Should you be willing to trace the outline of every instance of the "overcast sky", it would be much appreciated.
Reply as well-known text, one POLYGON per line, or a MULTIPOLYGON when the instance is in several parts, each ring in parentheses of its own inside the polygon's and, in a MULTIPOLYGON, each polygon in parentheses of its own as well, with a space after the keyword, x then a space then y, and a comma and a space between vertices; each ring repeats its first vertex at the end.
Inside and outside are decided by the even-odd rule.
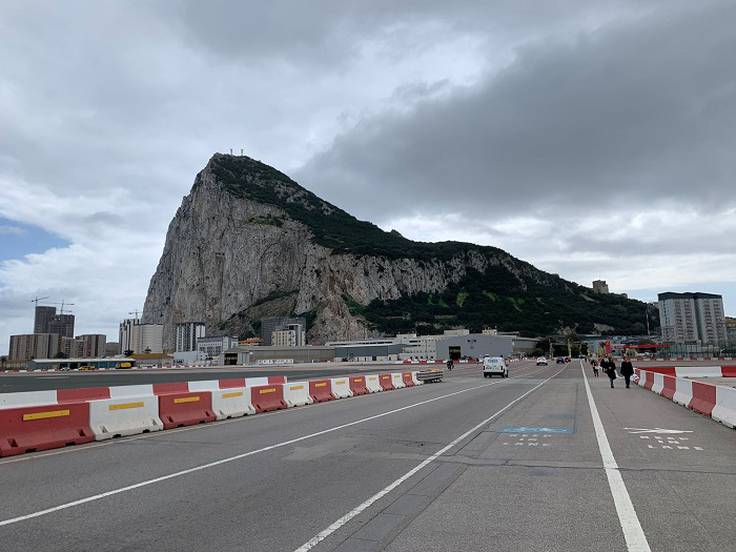
POLYGON ((3 2, 0 17, 0 353, 7 353, 9 334, 32 332, 32 298, 37 295, 74 303, 78 333, 104 332, 117 341, 117 323, 131 311, 140 310, 163 245, 166 227, 197 173, 214 151, 241 150, 290 174, 302 185, 357 216, 422 241, 454 239, 498 246, 544 269, 587 285, 595 278, 607 279, 612 290, 652 301, 659 290, 723 292, 728 315, 736 313, 736 3, 713 1, 475 1, 149 2, 3 2))

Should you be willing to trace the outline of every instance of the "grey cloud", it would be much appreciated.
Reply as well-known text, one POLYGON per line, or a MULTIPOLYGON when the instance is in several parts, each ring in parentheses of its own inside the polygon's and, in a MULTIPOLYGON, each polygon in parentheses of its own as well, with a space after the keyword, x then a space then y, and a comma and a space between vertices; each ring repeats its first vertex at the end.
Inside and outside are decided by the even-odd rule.
POLYGON ((513 65, 476 87, 460 90, 448 98, 424 101, 409 113, 388 112, 361 122, 335 140, 331 147, 311 160, 297 175, 304 184, 340 205, 357 205, 361 216, 384 219, 412 209, 427 212, 483 212, 501 206, 505 209, 598 208, 604 213, 610 209, 637 207, 665 200, 700 205, 733 204, 733 176, 736 166, 731 146, 736 139, 736 73, 730 68, 736 45, 736 5, 722 4, 701 10, 689 9, 641 19, 625 25, 609 26, 577 38, 574 42, 543 41, 521 48, 513 65), (373 202, 381 192, 392 195, 391 202, 373 202))

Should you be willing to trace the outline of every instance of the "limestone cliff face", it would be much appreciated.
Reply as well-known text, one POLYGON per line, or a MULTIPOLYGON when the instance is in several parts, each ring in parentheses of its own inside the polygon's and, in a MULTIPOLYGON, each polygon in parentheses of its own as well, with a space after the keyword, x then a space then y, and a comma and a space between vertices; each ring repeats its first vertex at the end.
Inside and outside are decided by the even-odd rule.
POLYGON ((208 334, 248 335, 256 333, 261 317, 304 314, 310 320, 309 342, 354 338, 378 333, 375 324, 367 324, 359 309, 378 300, 390 302, 420 294, 440 294, 472 275, 502 274, 505 286, 522 292, 532 286, 554 286, 572 294, 566 281, 540 271, 498 249, 458 243, 426 244, 411 241, 360 221, 315 196, 278 171, 250 158, 216 154, 197 176, 189 195, 185 197, 168 229, 164 251, 150 285, 144 308, 143 322, 164 324, 164 347, 173 349, 175 323, 187 321, 206 321, 208 334))
MULTIPOLYGON (((314 319, 307 337, 316 342, 365 336, 367 330, 361 318, 352 315, 346 301, 350 300, 365 305, 376 299, 390 300, 421 292, 441 292, 451 282, 458 282, 470 267, 482 272, 491 263, 502 261, 476 252, 463 253, 446 260, 426 260, 340 253, 317 243, 311 229, 303 223, 295 220, 282 208, 235 195, 220 182, 213 169, 224 156, 216 155, 198 175, 189 195, 185 197, 169 227, 163 253, 150 285, 144 308, 144 322, 165 324, 165 347, 173 347, 174 326, 177 322, 201 320, 206 322, 208 332, 228 331, 245 335, 254 322, 264 316, 312 313, 314 319)), ((324 202, 328 214, 333 207, 324 202)), ((236 158, 255 163, 247 158, 236 158)))

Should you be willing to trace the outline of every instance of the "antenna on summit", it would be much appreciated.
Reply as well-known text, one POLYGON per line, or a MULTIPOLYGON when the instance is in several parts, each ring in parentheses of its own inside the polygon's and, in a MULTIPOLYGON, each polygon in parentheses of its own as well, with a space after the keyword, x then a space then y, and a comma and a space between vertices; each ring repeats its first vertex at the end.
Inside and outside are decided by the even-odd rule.
POLYGON ((233 149, 231 147, 229 150, 230 155, 234 154, 233 153, 233 149))
POLYGON ((245 149, 241 148, 240 153, 241 156, 245 155, 244 154, 244 150, 245 149))

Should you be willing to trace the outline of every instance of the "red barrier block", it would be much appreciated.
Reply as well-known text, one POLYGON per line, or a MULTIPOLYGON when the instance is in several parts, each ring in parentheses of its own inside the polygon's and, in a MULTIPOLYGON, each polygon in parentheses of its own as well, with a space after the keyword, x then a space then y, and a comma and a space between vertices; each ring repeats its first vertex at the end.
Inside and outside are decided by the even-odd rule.
POLYGON ((156 383, 153 384, 153 391, 155 395, 160 395, 176 393, 185 393, 189 392, 188 382, 184 381, 182 382, 178 382, 156 383))
POLYGON ((321 380, 309 380, 309 393, 315 403, 324 402, 335 399, 335 396, 332 394, 331 389, 330 380, 326 379, 321 380))
POLYGON ((267 385, 265 386, 257 386, 251 387, 251 402, 257 413, 284 409, 288 406, 284 399, 282 385, 267 385))
POLYGON ((0 456, 7 456, 91 442, 95 439, 89 424, 89 403, 85 402, 74 403, 27 407, 0 410, 0 456))
POLYGON ((412 373, 413 372, 403 372, 402 375, 402 379, 406 387, 412 387, 415 385, 413 380, 412 373))
POLYGON ((390 373, 386 374, 379 374, 379 383, 384 391, 391 390, 395 389, 392 382, 392 378, 390 373))
POLYGON ((652 373, 648 370, 646 370, 646 380, 644 386, 644 388, 651 391, 654 382, 654 378, 652 373))
POLYGON ((207 391, 159 394, 159 415, 165 429, 186 426, 215 421, 216 417, 213 412, 211 392, 207 391))
POLYGON ((271 384, 285 384, 287 381, 287 377, 285 376, 268 376, 268 383, 271 384))
POLYGON ((672 376, 676 376, 676 368, 673 366, 658 366, 656 367, 647 367, 646 370, 650 372, 658 373, 672 376))
POLYGON ((369 392, 367 388, 366 383, 365 376, 351 376, 349 380, 350 388, 354 396, 368 394, 369 392))
POLYGON ((409 359, 405 359, 403 362, 403 364, 412 364, 412 361, 409 359))
POLYGON ((676 381, 677 381, 675 377, 668 376, 664 375, 663 378, 664 383, 663 388, 660 395, 669 399, 672 400, 676 389, 676 381))
POLYGON ((736 366, 722 366, 721 369, 722 373, 722 377, 736 377, 736 366))
POLYGON ((92 400, 109 399, 110 397, 110 392, 109 387, 92 387, 88 388, 68 389, 57 389, 57 402, 62 403, 84 402, 92 400))
POLYGON ((693 381, 692 385, 693 397, 688 406, 690 408, 705 415, 710 416, 716 403, 716 386, 708 384, 693 381))
POLYGON ((228 379, 219 379, 219 388, 222 389, 241 388, 246 387, 246 383, 245 378, 232 378, 228 379))

